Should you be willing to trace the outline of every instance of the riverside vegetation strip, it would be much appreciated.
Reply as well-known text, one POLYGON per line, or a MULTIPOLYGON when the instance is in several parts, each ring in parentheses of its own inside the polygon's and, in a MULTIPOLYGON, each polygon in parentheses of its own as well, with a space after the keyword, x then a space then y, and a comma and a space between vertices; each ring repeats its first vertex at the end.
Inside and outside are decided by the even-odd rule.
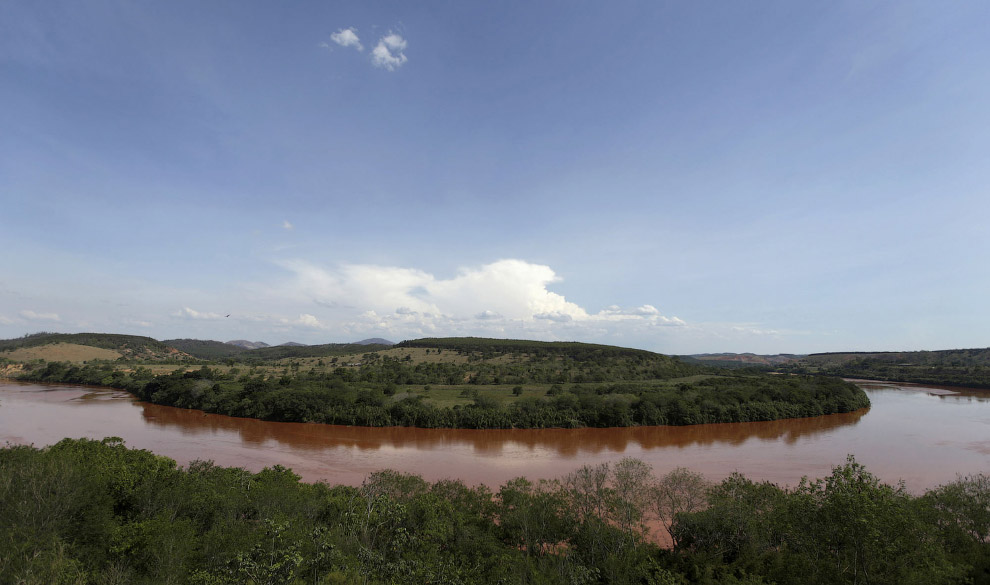
POLYGON ((251 358, 226 357, 226 365, 188 366, 157 376, 137 361, 78 364, 56 362, 24 364, 19 379, 43 382, 92 384, 124 389, 149 402, 234 416, 267 420, 371 426, 412 426, 426 428, 492 428, 609 427, 763 421, 850 412, 870 405, 861 388, 837 378, 802 376, 777 376, 755 372, 717 372, 647 351, 581 343, 557 343, 473 338, 419 339, 382 350, 349 354, 335 353, 313 356, 313 347, 278 348, 280 352, 297 352, 306 358, 284 359, 263 367, 251 358))
POLYGON ((824 478, 785 488, 734 474, 716 485, 682 467, 657 478, 646 464, 634 459, 577 469, 560 479, 534 482, 518 477, 494 490, 449 479, 430 483, 419 477, 385 470, 369 475, 360 487, 302 483, 290 469, 277 466, 255 473, 198 460, 182 470, 170 459, 127 447, 117 438, 99 440, 67 439, 44 449, 11 445, 0 450, 0 584, 282 584, 580 584, 879 585, 990 584, 990 478, 983 474, 963 477, 917 496, 879 481, 852 458, 824 478), (649 525, 674 544, 669 550, 658 546, 649 525))

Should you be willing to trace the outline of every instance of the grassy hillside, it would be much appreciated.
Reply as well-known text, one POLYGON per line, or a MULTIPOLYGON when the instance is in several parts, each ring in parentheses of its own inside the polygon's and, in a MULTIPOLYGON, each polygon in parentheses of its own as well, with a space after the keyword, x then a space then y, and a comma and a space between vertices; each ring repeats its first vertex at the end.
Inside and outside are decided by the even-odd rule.
POLYGON ((948 385, 990 388, 990 348, 977 348, 930 351, 904 352, 857 352, 812 354, 782 368, 786 371, 797 373, 813 373, 855 378, 948 385))
MULTIPOLYGON (((751 372, 729 372, 689 364, 672 357, 642 350, 573 342, 545 342, 472 338, 415 339, 396 346, 347 344, 271 347, 247 350, 219 342, 183 339, 170 341, 205 360, 226 365, 189 371, 182 363, 163 366, 153 358, 83 365, 66 361, 29 362, 13 365, 25 380, 94 384, 126 389, 146 401, 237 416, 272 420, 379 426, 494 428, 595 427, 759 421, 847 412, 870 405, 861 389, 833 377, 777 376, 751 372)), ((149 338, 90 334, 67 337, 113 346, 136 355, 158 356, 152 349, 165 346, 168 355, 192 356, 149 338)), ((15 341, 39 349, 63 346, 50 341, 66 336, 47 334, 15 341)))
POLYGON ((41 332, 14 339, 0 340, 0 356, 9 358, 9 352, 23 348, 30 348, 60 344, 71 344, 98 348, 115 351, 124 359, 157 361, 162 360, 176 360, 189 359, 188 355, 162 342, 149 337, 119 334, 97 333, 84 333, 70 334, 41 332))
POLYGON ((691 363, 721 368, 754 368, 768 370, 775 369, 778 365, 790 363, 798 360, 803 356, 792 354, 782 354, 764 355, 748 353, 711 353, 707 354, 698 354, 682 356, 677 356, 682 360, 691 363))
POLYGON ((38 346, 22 347, 4 352, 0 352, 0 357, 16 362, 28 362, 36 360, 73 362, 78 363, 94 360, 117 360, 124 356, 118 351, 91 346, 68 343, 55 343, 51 344, 38 346))
POLYGON ((338 344, 333 343, 329 344, 303 346, 285 345, 275 346, 250 350, 237 356, 239 360, 248 363, 253 363, 289 359, 335 357, 365 353, 387 349, 391 346, 381 345, 364 345, 353 343, 338 344))
POLYGON ((224 342, 209 340, 185 339, 172 339, 162 342, 170 346, 176 348, 197 358, 205 360, 222 360, 230 358, 234 358, 250 350, 239 346, 224 342))
POLYGON ((456 337, 454 338, 425 338, 400 342, 395 347, 435 348, 454 351, 464 354, 478 354, 491 356, 509 354, 526 354, 536 356, 564 356, 577 360, 585 360, 603 357, 638 357, 647 358, 660 355, 644 350, 578 342, 549 342, 526 340, 500 339, 469 337, 456 337))

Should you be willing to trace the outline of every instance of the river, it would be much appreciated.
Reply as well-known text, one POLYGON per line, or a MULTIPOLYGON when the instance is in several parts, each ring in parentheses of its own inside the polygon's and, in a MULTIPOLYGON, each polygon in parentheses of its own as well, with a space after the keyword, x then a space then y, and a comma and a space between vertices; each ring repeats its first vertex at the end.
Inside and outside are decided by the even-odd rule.
POLYGON ((0 443, 49 445, 63 438, 120 436, 130 445, 173 458, 181 465, 197 459, 210 459, 221 465, 242 467, 254 471, 277 464, 292 468, 306 480, 358 486, 368 473, 385 468, 419 474, 431 481, 449 477, 496 487, 513 477, 525 476, 531 479, 560 477, 581 466, 634 457, 651 464, 658 475, 683 465, 718 480, 737 470, 752 479, 794 485, 804 476, 822 477, 851 454, 887 483, 902 480, 913 493, 956 479, 956 474, 990 473, 990 391, 859 381, 872 400, 872 408, 852 413, 770 422, 606 429, 472 430, 357 427, 261 421, 228 417, 140 402, 127 393, 104 388, 0 382, 0 443))

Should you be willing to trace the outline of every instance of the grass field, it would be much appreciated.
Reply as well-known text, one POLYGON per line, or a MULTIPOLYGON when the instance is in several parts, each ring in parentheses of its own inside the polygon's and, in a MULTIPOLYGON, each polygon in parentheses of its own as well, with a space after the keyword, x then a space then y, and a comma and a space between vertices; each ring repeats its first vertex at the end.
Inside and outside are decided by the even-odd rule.
MULTIPOLYGON (((367 353, 374 353, 383 358, 389 358, 403 360, 408 356, 410 364, 427 363, 440 363, 463 364, 469 361, 468 356, 459 354, 451 350, 442 350, 427 348, 394 348, 367 353)), ((350 365, 361 363, 365 354, 358 353, 344 356, 328 357, 287 358, 273 362, 278 366, 282 367, 297 363, 303 371, 319 367, 321 360, 325 367, 336 367, 355 368, 360 366, 350 365)), ((485 363, 502 364, 520 362, 530 359, 527 355, 502 355, 497 357, 485 360, 485 363)))
MULTIPOLYGON (((521 384, 521 394, 515 395, 516 384, 486 385, 465 384, 443 385, 397 385, 392 401, 409 396, 420 396, 428 403, 437 407, 467 406, 473 403, 476 397, 488 398, 505 405, 521 400, 546 397, 554 384, 521 384)), ((364 352, 350 355, 280 359, 263 365, 234 364, 228 365, 212 364, 209 368, 227 374, 260 374, 265 376, 298 375, 310 372, 329 373, 339 367, 356 371, 368 360, 364 352)), ((96 359, 113 361, 123 356, 120 352, 88 346, 64 343, 19 349, 0 355, 14 362, 29 362, 41 359, 48 361, 65 361, 79 363, 96 359)), ((403 347, 371 352, 382 358, 398 359, 408 364, 433 363, 468 364, 470 357, 451 350, 442 350, 435 348, 409 348, 403 347)), ((156 375, 167 374, 180 370, 189 371, 200 369, 199 364, 159 363, 147 360, 116 362, 113 366, 129 372, 140 366, 156 375)), ((646 380, 635 382, 636 386, 652 386, 658 388, 668 388, 680 383, 694 383, 713 375, 701 374, 681 378, 662 380, 646 380)), ((506 354, 484 360, 485 363, 516 363, 529 361, 530 356, 526 354, 506 354)), ((635 399, 634 394, 625 394, 620 391, 608 393, 609 399, 635 399)), ((575 384, 561 384, 563 393, 570 391, 575 384)), ((585 388, 596 388, 603 384, 585 383, 585 388)))
POLYGON ((80 363, 91 360, 115 360, 123 356, 119 352, 112 350, 83 345, 64 343, 53 344, 33 347, 21 348, 8 352, 0 353, 0 356, 14 361, 27 362, 42 359, 46 361, 62 361, 80 363))

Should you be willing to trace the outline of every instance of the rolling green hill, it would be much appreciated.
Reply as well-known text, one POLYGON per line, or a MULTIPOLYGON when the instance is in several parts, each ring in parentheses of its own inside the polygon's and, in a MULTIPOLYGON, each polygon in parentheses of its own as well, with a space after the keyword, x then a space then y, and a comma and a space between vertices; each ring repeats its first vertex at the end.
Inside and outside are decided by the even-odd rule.
MULTIPOLYGON (((270 347, 230 354, 224 366, 193 369, 181 366, 157 376, 149 368, 117 367, 111 363, 72 364, 55 362, 23 364, 23 380, 106 385, 126 389, 145 401, 236 416, 272 420, 372 426, 399 426, 477 428, 609 427, 759 421, 847 412, 870 406, 865 393, 853 384, 825 376, 777 376, 754 372, 732 372, 688 364, 673 357, 641 350, 583 343, 469 338, 417 339, 394 347, 351 344, 270 347), (251 366, 246 372, 236 364, 251 366)), ((179 341, 193 352, 227 350, 217 342, 179 341)))
POLYGON ((400 342, 393 347, 438 348, 468 354, 473 353, 493 356, 508 354, 527 354, 535 356, 564 356, 577 360, 584 360, 602 357, 636 357, 647 358, 660 355, 644 350, 578 342, 549 342, 526 340, 501 339, 470 337, 456 337, 452 338, 425 338, 400 342))
POLYGON ((236 356, 243 354, 249 350, 234 344, 211 340, 183 339, 173 339, 162 342, 168 345, 202 360, 222 360, 230 358, 236 358, 236 356))
POLYGON ((162 342, 149 337, 106 333, 82 333, 70 334, 41 332, 14 339, 0 340, 0 354, 18 349, 59 344, 71 344, 95 347, 119 352, 124 359, 160 361, 161 360, 180 360, 190 358, 187 354, 162 342))
POLYGON ((246 351, 238 356, 239 360, 248 363, 255 363, 297 358, 312 358, 335 357, 372 352, 387 349, 391 346, 383 345, 364 345, 352 343, 331 343, 318 345, 284 345, 267 347, 246 351))
POLYGON ((780 370, 789 372, 821 374, 845 377, 944 385, 990 388, 990 348, 905 352, 856 352, 811 354, 793 363, 782 366, 780 370))

